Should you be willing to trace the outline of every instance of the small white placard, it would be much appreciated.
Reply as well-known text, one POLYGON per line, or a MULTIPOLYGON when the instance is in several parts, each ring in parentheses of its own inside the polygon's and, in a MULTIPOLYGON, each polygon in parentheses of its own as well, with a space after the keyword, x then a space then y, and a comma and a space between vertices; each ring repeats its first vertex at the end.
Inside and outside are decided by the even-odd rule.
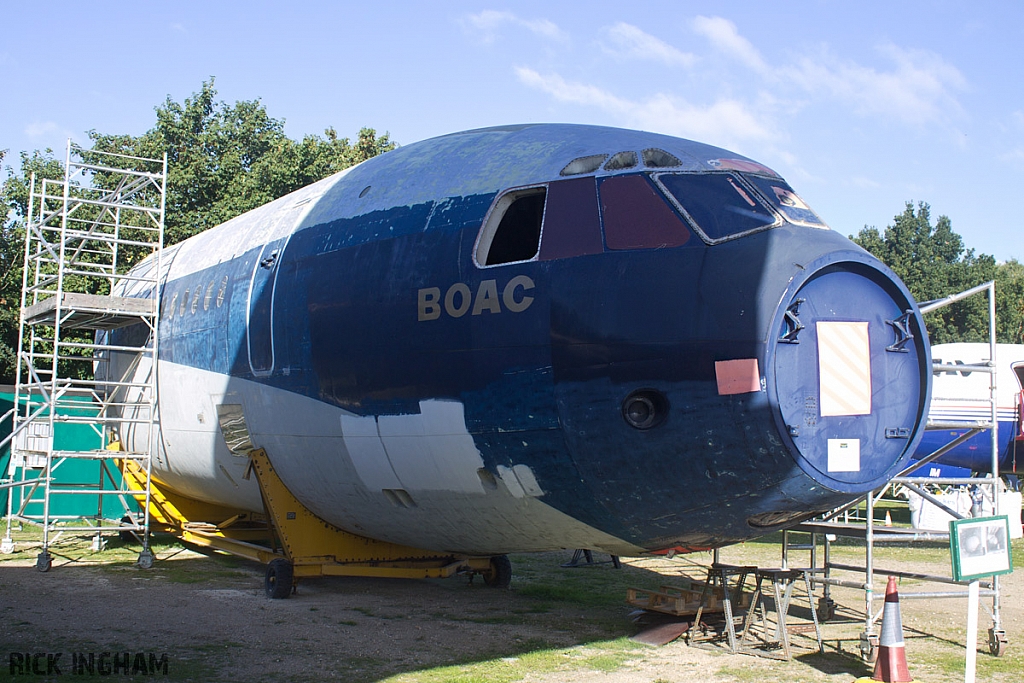
POLYGON ((828 472, 857 472, 861 471, 860 458, 860 444, 859 439, 829 439, 827 448, 828 472))

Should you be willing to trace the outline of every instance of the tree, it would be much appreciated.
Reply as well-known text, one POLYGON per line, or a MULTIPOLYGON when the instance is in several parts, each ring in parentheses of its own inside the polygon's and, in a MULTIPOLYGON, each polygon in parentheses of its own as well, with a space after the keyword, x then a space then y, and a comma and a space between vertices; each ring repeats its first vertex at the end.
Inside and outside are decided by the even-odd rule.
MULTIPOLYGON (((64 166, 62 162, 54 158, 52 149, 47 149, 42 152, 36 151, 31 154, 20 152, 21 170, 17 175, 9 166, 5 168, 6 178, 0 188, 0 208, 5 218, 0 223, 0 383, 13 383, 15 377, 21 297, 25 234, 25 224, 30 196, 30 184, 33 173, 40 179, 64 180, 64 166)), ((1 162, 6 154, 0 154, 1 162)))
POLYGON ((259 100, 240 101, 232 105, 215 101, 216 91, 212 79, 180 105, 170 98, 156 108, 157 122, 155 127, 138 137, 88 132, 95 150, 152 158, 168 157, 168 181, 165 224, 167 245, 175 243, 350 166, 397 147, 386 134, 379 137, 372 128, 362 128, 355 146, 328 127, 324 138, 309 134, 298 142, 289 139, 283 132, 284 121, 270 117, 259 100))
MULTIPOLYGON (((181 104, 169 98, 156 108, 156 126, 139 136, 90 132, 91 149, 72 149, 84 161, 98 161, 95 150, 160 160, 167 153, 168 169, 164 244, 173 244, 320 179, 398 146, 385 134, 378 136, 373 128, 362 128, 354 144, 329 127, 324 136, 308 135, 296 142, 284 134, 284 120, 272 118, 258 99, 229 105, 216 99, 213 78, 181 104)), ((0 382, 14 382, 24 252, 25 222, 28 212, 31 175, 63 181, 63 161, 55 159, 50 149, 20 154, 21 170, 4 167, 6 176, 0 188, 4 217, 0 224, 0 382)), ((112 188, 112 175, 97 171, 85 181, 96 187, 112 188)), ((126 249, 120 266, 126 269, 145 254, 141 248, 134 253, 126 249)), ((104 156, 102 164, 109 166, 112 159, 104 156)), ((0 151, 0 165, 7 152, 0 151)))
POLYGON ((997 337, 1000 342, 1018 344, 1024 344, 1024 265, 1015 260, 1011 260, 998 266, 996 275, 997 309, 997 337))
MULTIPOLYGON (((1024 266, 1014 261, 999 265, 991 255, 976 255, 974 250, 965 248, 961 236, 953 231, 950 219, 942 215, 932 226, 929 205, 920 201, 916 207, 909 201, 882 235, 875 227, 865 227, 853 240, 885 263, 902 279, 916 299, 922 302, 946 297, 991 280, 996 280, 997 338, 1000 342, 1021 343, 1024 333, 1024 266)), ((988 341, 988 305, 984 296, 978 295, 939 309, 928 315, 926 321, 932 343, 988 341)))

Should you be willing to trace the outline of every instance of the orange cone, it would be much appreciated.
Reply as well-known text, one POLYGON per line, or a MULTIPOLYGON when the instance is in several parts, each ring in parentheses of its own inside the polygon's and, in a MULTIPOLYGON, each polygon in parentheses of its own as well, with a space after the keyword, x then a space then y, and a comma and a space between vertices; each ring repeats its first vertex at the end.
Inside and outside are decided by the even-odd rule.
POLYGON ((910 676, 906 660, 898 593, 895 576, 889 576, 886 590, 878 654, 872 680, 890 683, 910 683, 914 680, 910 676))
POLYGON ((884 526, 887 527, 892 527, 893 525, 891 515, 889 511, 886 511, 886 513, 884 521, 884 526))

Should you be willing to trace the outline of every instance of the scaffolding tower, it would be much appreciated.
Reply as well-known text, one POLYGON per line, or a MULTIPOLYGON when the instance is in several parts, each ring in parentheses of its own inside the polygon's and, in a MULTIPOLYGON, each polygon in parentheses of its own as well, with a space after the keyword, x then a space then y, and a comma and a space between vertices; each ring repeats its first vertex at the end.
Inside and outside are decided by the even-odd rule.
MULTIPOLYGON (((865 625, 860 637, 860 650, 865 661, 874 662, 879 646, 878 625, 882 610, 875 610, 874 603, 885 596, 875 589, 875 574, 886 574, 956 586, 948 591, 901 591, 900 600, 913 599, 964 598, 968 596, 966 581, 956 581, 951 577, 927 575, 896 569, 882 569, 875 566, 875 546, 882 543, 949 542, 949 533, 890 527, 878 528, 873 509, 890 485, 902 485, 956 519, 963 519, 965 515, 951 508, 924 487, 933 485, 966 486, 988 489, 994 515, 1000 515, 1000 493, 1003 487, 999 471, 998 407, 997 403, 995 283, 991 281, 954 295, 920 304, 921 313, 926 314, 972 296, 988 294, 988 334, 989 358, 977 364, 950 364, 933 363, 932 372, 984 373, 989 376, 989 398, 977 401, 987 414, 982 420, 935 421, 930 407, 925 430, 960 433, 959 435, 924 457, 911 463, 882 489, 870 492, 818 519, 802 523, 792 530, 783 532, 783 567, 787 566, 789 550, 809 550, 814 583, 824 585, 824 594, 819 605, 819 616, 826 621, 835 612, 830 590, 833 585, 859 589, 865 591, 865 625), (992 453, 991 472, 973 478, 914 477, 909 474, 936 460, 970 439, 985 432, 989 434, 992 453), (861 539, 865 545, 865 563, 863 567, 843 564, 832 560, 830 544, 838 537, 861 539), (849 511, 862 503, 866 505, 864 524, 850 523, 849 511), (862 581, 834 578, 834 570, 865 575, 862 581), (795 531, 810 534, 810 543, 790 543, 790 534, 795 531), (816 547, 823 540, 824 563, 818 566, 816 547)), ((1002 657, 1008 646, 1008 638, 1001 619, 1000 576, 980 582, 980 597, 991 598, 992 627, 988 631, 990 653, 1002 657)))
POLYGON ((4 546, 12 550, 11 519, 42 525, 42 548, 35 567, 46 572, 52 564, 50 548, 70 522, 76 522, 73 530, 94 533, 93 549, 102 549, 104 533, 135 534, 144 544, 138 564, 150 567, 149 532, 150 474, 159 439, 156 360, 158 352, 159 301, 166 193, 167 159, 158 160, 78 148, 68 141, 63 181, 32 176, 27 216, 11 464, 11 486, 23 487, 20 509, 13 509, 9 498, 4 546), (102 447, 95 450, 56 450, 54 437, 57 424, 87 424, 94 430, 102 447), (61 481, 61 466, 76 459, 99 462, 99 481, 84 484, 61 481), (95 517, 61 514, 57 503, 77 496, 95 496, 97 504, 95 517), (129 489, 110 460, 135 463, 147 474, 143 491, 129 489), (116 499, 117 511, 104 510, 103 502, 116 499), (128 270, 146 259, 144 266, 128 270), (32 495, 42 488, 42 498, 32 495))

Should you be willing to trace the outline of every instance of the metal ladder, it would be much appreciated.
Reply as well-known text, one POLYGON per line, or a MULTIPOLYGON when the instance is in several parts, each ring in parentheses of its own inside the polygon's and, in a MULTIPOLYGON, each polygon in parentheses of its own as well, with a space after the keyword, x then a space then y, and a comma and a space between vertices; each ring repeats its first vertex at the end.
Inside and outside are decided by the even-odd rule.
POLYGON ((93 550, 103 548, 103 533, 135 534, 144 544, 138 564, 150 567, 153 558, 149 546, 149 490, 145 490, 145 504, 129 491, 113 461, 133 461, 149 475, 159 442, 157 370, 160 283, 162 278, 167 161, 80 149, 68 141, 63 181, 32 176, 26 230, 12 450, 8 485, 23 492, 17 509, 10 492, 2 551, 13 551, 12 523, 28 522, 42 526, 42 547, 35 567, 48 572, 52 563, 51 546, 65 531, 93 533, 93 550), (87 425, 95 435, 96 449, 68 448, 60 442, 70 425, 87 425), (93 482, 72 482, 61 475, 75 463, 96 462, 93 482), (87 514, 66 512, 83 499, 96 498, 96 508, 87 514), (127 272, 140 261, 147 265, 127 272), (111 497, 118 512, 111 515, 111 497))

